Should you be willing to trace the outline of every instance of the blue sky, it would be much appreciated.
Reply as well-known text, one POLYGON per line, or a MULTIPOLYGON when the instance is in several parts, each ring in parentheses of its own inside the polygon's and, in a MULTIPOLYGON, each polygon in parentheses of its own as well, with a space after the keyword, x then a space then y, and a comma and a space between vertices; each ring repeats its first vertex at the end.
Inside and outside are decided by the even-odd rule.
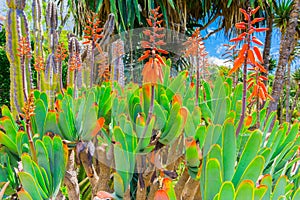
MULTIPOLYGON (((211 63, 214 63, 219 65, 223 65, 225 60, 220 56, 225 52, 225 47, 222 45, 227 44, 229 44, 229 40, 230 39, 225 36, 224 32, 221 31, 212 35, 206 40, 204 41, 205 43, 206 49, 209 54, 209 59, 211 63)), ((280 39, 280 32, 279 30, 274 28, 273 31, 271 47, 271 54, 273 58, 278 59, 279 55, 280 39)), ((210 25, 207 29, 201 32, 202 36, 204 36, 209 32, 217 28, 218 26, 218 20, 215 21, 215 22, 210 25)), ((0 15, 1 15, 5 16, 6 14, 7 7, 6 6, 5 0, 0 0, 1 9, 0 10, 0 15)), ((265 40, 265 33, 261 33, 254 36, 258 37, 263 43, 265 40)), ((293 64, 292 68, 293 72, 295 68, 299 68, 300 66, 300 59, 299 59, 293 64)), ((31 10, 30 4, 29 4, 27 9, 31 10)), ((264 47, 259 47, 262 52, 263 48, 264 47)), ((74 23, 66 23, 70 25, 74 23)), ((31 2, 30 0, 27 2, 31 2)))
MULTIPOLYGON (((220 56, 224 53, 226 48, 222 45, 227 44, 234 44, 229 42, 230 38, 226 37, 223 31, 218 32, 212 35, 206 40, 204 41, 206 49, 209 54, 209 61, 212 63, 219 65, 230 65, 231 67, 230 63, 224 63, 225 60, 220 56)), ((279 56, 280 42, 281 33, 280 33, 279 29, 273 27, 273 31, 271 43, 271 55, 274 59, 278 60, 279 56)), ((203 37, 208 33, 213 30, 215 30, 218 26, 217 19, 216 22, 212 23, 207 29, 202 31, 201 33, 203 37)), ((254 33, 257 38, 264 43, 265 39, 265 33, 254 33)), ((300 67, 300 59, 297 59, 292 65, 292 71, 300 67)), ((261 50, 262 53, 263 51, 263 46, 258 46, 261 50)))
MULTIPOLYGON (((212 35, 206 40, 204 41, 206 49, 209 54, 210 58, 210 61, 214 63, 219 65, 224 64, 224 60, 221 55, 226 52, 225 51, 226 47, 224 47, 224 44, 234 44, 233 42, 229 42, 230 38, 229 38, 224 34, 224 30, 219 32, 212 35)), ((280 34, 279 30, 275 29, 273 29, 271 48, 271 54, 273 58, 278 59, 279 56, 278 51, 279 53, 280 43, 280 34)), ((213 22, 207 29, 202 31, 201 33, 203 37, 208 33, 217 28, 218 25, 217 22, 213 22)), ((256 37, 261 41, 264 43, 265 39, 265 33, 256 33, 256 37)), ((261 50, 262 53, 263 51, 263 46, 259 46, 257 45, 261 50)), ((227 64, 224 65, 228 65, 228 62, 227 64)))

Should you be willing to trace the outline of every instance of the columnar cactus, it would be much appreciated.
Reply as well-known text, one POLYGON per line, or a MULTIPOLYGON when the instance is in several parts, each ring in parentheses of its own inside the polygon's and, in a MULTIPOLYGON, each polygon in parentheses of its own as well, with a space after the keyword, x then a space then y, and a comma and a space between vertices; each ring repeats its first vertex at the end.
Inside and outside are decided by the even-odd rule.
POLYGON ((113 56, 112 61, 113 65, 111 66, 115 69, 111 70, 113 73, 113 80, 117 80, 119 84, 123 87, 125 86, 125 82, 124 67, 123 59, 124 53, 124 42, 120 39, 112 43, 112 54, 113 56))
MULTIPOLYGON (((49 53, 46 64, 45 71, 45 80, 47 84, 46 88, 41 88, 52 92, 59 91, 60 89, 58 78, 58 74, 59 70, 58 71, 57 66, 55 58, 55 54, 58 43, 58 34, 57 30, 58 22, 57 8, 56 4, 52 1, 50 1, 47 6, 46 15, 46 22, 48 34, 48 41, 49 53)), ((50 98, 54 98, 54 94, 49 94, 50 98)))
POLYGON ((24 9, 26 4, 26 0, 7 0, 6 3, 8 7, 7 17, 6 22, 6 48, 7 56, 9 60, 11 65, 10 70, 10 79, 11 81, 10 90, 11 108, 14 115, 17 115, 18 112, 20 112, 24 104, 24 94, 28 94, 28 91, 31 87, 31 82, 30 60, 30 56, 26 56, 23 61, 24 65, 21 65, 21 60, 18 50, 19 46, 19 42, 21 38, 25 38, 26 42, 29 43, 29 34, 27 18, 24 12, 24 9))
POLYGON ((69 49, 69 61, 68 65, 69 65, 67 81, 68 86, 74 86, 74 93, 76 97, 76 88, 82 86, 82 76, 81 69, 80 71, 82 61, 81 60, 80 51, 80 47, 79 42, 76 37, 72 37, 72 35, 69 40, 68 51, 69 49))
MULTIPOLYGON (((33 21, 34 41, 34 50, 35 64, 40 67, 42 67, 38 65, 43 61, 43 49, 42 44, 43 42, 42 37, 43 33, 41 21, 42 17, 41 15, 42 11, 41 1, 39 0, 33 0, 32 3, 32 11, 33 21)), ((36 70, 38 71, 37 76, 37 88, 40 89, 45 86, 42 86, 40 85, 44 83, 44 71, 42 70, 36 70)))

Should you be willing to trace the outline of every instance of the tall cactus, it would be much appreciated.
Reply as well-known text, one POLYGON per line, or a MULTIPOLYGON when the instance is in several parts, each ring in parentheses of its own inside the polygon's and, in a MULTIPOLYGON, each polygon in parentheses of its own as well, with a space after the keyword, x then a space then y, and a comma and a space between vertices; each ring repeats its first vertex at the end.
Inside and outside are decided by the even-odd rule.
POLYGON ((79 42, 76 37, 71 36, 69 40, 68 48, 69 52, 69 61, 68 66, 69 64, 68 75, 67 80, 68 86, 74 86, 74 96, 76 96, 76 92, 77 88, 82 86, 82 73, 80 69, 81 67, 81 61, 80 50, 80 46, 79 42))
POLYGON ((29 43, 29 34, 27 18, 24 12, 24 9, 26 4, 26 0, 5 0, 8 7, 6 22, 6 48, 7 56, 10 62, 10 82, 11 80, 10 90, 11 108, 14 115, 17 115, 21 110, 24 105, 24 99, 26 94, 28 94, 28 91, 31 87, 31 82, 30 60, 29 56, 24 57, 25 61, 22 61, 23 64, 21 65, 21 59, 18 51, 19 45, 19 41, 21 41, 21 38, 25 38, 26 42, 29 43))
POLYGON ((40 64, 43 63, 43 46, 42 48, 43 39, 42 35, 43 35, 42 25, 41 23, 42 15, 41 17, 42 11, 41 0, 33 0, 32 3, 32 11, 33 21, 34 41, 34 53, 35 63, 36 65, 39 69, 36 68, 37 72, 37 88, 40 89, 43 87, 43 88, 45 87, 40 85, 44 84, 44 72, 41 68, 40 64))
POLYGON ((55 58, 55 54, 58 43, 58 34, 57 30, 58 24, 58 19, 57 8, 56 4, 52 1, 50 1, 47 6, 46 13, 46 23, 48 34, 48 38, 49 56, 48 54, 45 70, 45 80, 47 84, 46 88, 41 88, 48 91, 46 92, 49 93, 50 98, 50 102, 53 102, 55 94, 53 94, 57 91, 60 91, 60 83, 58 80, 58 73, 57 64, 55 58))

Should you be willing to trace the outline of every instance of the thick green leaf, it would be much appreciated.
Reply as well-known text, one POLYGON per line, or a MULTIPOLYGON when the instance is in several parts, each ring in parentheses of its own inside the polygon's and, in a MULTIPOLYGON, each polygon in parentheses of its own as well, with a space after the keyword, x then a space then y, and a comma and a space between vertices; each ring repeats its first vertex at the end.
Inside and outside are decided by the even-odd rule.
POLYGON ((186 137, 190 137, 195 135, 196 131, 196 128, 194 124, 192 116, 188 110, 188 114, 186 122, 184 127, 185 135, 186 137))
POLYGON ((292 198, 292 200, 296 200, 300 199, 300 188, 298 188, 294 194, 292 198))
POLYGON ((35 144, 37 156, 37 161, 40 167, 41 167, 46 171, 48 180, 49 180, 49 185, 47 185, 49 191, 51 191, 50 187, 52 186, 52 176, 50 167, 49 156, 47 150, 45 146, 41 140, 37 140, 35 144))
POLYGON ((229 200, 234 199, 235 193, 234 185, 230 181, 226 181, 222 184, 219 195, 219 200, 229 200))
POLYGON ((179 91, 181 87, 184 87, 184 84, 182 84, 186 78, 187 73, 186 71, 182 71, 177 77, 173 79, 169 86, 168 86, 166 90, 166 94, 170 102, 172 100, 173 96, 173 95, 177 93, 177 91, 179 91))
POLYGON ((245 170, 241 177, 239 182, 242 182, 244 180, 250 180, 254 182, 258 182, 257 181, 259 177, 262 173, 264 166, 265 161, 263 156, 256 156, 251 162, 245 170))
POLYGON ((58 127, 56 115, 56 112, 52 111, 49 111, 47 114, 46 121, 45 119, 44 127, 43 131, 42 136, 46 134, 47 132, 51 132, 52 133, 61 135, 61 133, 58 127))
POLYGON ((142 135, 138 136, 139 142, 138 140, 137 148, 137 152, 141 151, 145 151, 143 150, 149 145, 152 135, 153 128, 155 123, 155 118, 153 115, 152 117, 145 133, 143 132, 145 131, 144 128, 142 133, 145 135, 142 135))
POLYGON ((32 198, 29 193, 24 190, 22 190, 18 192, 18 198, 21 200, 35 200, 33 199, 32 198))
POLYGON ((0 132, 0 144, 4 145, 5 146, 12 152, 16 154, 18 154, 17 146, 16 145, 6 134, 1 131, 0 132))
POLYGON ((114 191, 117 197, 122 198, 123 198, 124 194, 124 185, 122 177, 117 173, 114 173, 114 191))
POLYGON ((154 114, 156 118, 155 127, 156 130, 159 130, 163 129, 166 123, 166 117, 164 111, 163 111, 161 106, 156 102, 158 101, 154 101, 154 105, 153 114, 154 114))
POLYGON ((267 186, 267 190, 262 200, 269 200, 271 199, 272 187, 272 179, 271 175, 265 175, 261 180, 261 185, 263 185, 267 186))
POLYGON ((254 196, 254 200, 261 200, 264 196, 266 193, 268 189, 268 187, 264 185, 262 185, 258 186, 256 189, 255 187, 254 196))
POLYGON ((186 140, 191 140, 191 141, 186 142, 187 144, 185 156, 186 160, 186 163, 188 167, 197 167, 195 168, 199 167, 200 163, 199 157, 198 155, 198 151, 197 144, 195 140, 191 138, 192 139, 188 139, 186 140))
POLYGON ((220 164, 219 164, 218 160, 213 158, 214 159, 209 159, 206 166, 205 178, 205 182, 204 199, 213 199, 214 197, 219 191, 222 184, 222 180, 220 164))
POLYGON ((285 195, 285 188, 287 185, 287 181, 288 181, 286 176, 281 176, 277 181, 274 188, 272 196, 272 200, 276 200, 279 199, 280 196, 285 195))
POLYGON ((63 144, 61 138, 57 136, 56 135, 53 139, 53 156, 55 165, 52 167, 54 167, 53 174, 53 196, 56 196, 59 191, 60 186, 62 181, 64 177, 65 171, 65 161, 64 157, 68 155, 65 155, 65 151, 63 148, 63 144))
POLYGON ((15 125, 15 122, 10 120, 10 118, 5 116, 5 117, 0 118, 0 128, 2 125, 2 127, 5 131, 6 135, 13 141, 17 140, 16 139, 16 137, 18 129, 15 125))
POLYGON ((236 160, 236 139, 235 135, 234 126, 232 122, 228 121, 226 121, 224 126, 222 137, 223 165, 224 166, 223 168, 224 180, 227 181, 231 180, 233 176, 234 172, 234 168, 236 160))
POLYGON ((245 180, 242 182, 241 183, 237 189, 236 194, 235 200, 253 200, 254 196, 254 183, 252 181, 248 180, 245 180))
POLYGON ((249 138, 242 153, 241 157, 237 166, 236 171, 233 177, 232 182, 236 187, 239 182, 241 177, 244 172, 254 157, 256 156, 259 149, 260 145, 262 141, 262 136, 260 132, 258 131, 254 131, 249 138))
MULTIPOLYGON (((210 159, 213 158, 217 159, 220 165, 220 169, 223 169, 223 157, 221 147, 217 144, 213 144, 211 147, 211 148, 208 154, 208 158, 206 159, 210 159)), ((224 176, 223 175, 223 171, 221 171, 222 178, 222 180, 224 176)))
POLYGON ((44 124, 46 119, 47 111, 43 101, 40 99, 38 99, 35 103, 35 108, 34 112, 35 114, 34 116, 37 128, 38 134, 43 134, 44 124))
POLYGON ((30 195, 34 200, 41 200, 43 199, 39 193, 38 191, 39 191, 35 180, 34 179, 29 173, 25 172, 19 172, 18 174, 23 187, 30 195))

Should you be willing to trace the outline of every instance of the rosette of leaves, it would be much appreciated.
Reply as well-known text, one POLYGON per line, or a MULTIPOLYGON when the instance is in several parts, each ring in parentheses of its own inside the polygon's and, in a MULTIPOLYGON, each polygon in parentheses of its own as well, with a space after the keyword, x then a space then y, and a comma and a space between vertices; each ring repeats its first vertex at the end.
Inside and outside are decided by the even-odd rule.
MULTIPOLYGON (((201 193, 205 199, 231 199, 226 192, 230 192, 230 195, 234 195, 236 199, 243 199, 247 197, 254 197, 260 199, 278 199, 279 195, 288 198, 294 195, 299 195, 297 189, 299 186, 297 175, 299 172, 299 167, 296 163, 300 160, 297 154, 300 139, 296 136, 299 129, 299 125, 293 125, 287 135, 283 134, 287 131, 287 126, 280 130, 276 124, 269 138, 266 138, 266 134, 258 130, 254 130, 253 132, 247 131, 243 134, 243 139, 239 140, 235 140, 235 128, 232 119, 228 118, 225 122, 223 127, 216 125, 210 125, 206 128, 198 133, 200 138, 204 138, 204 142, 199 144, 203 154, 202 167, 202 171, 200 175, 200 183, 201 193), (258 181, 261 185, 257 185, 258 181)), ((272 119, 266 122, 271 123, 272 119)))
POLYGON ((64 175, 66 169, 68 154, 68 149, 66 145, 62 141, 60 137, 54 135, 54 138, 50 138, 49 136, 44 136, 42 140, 38 140, 35 142, 35 146, 37 154, 37 161, 34 161, 32 157, 27 154, 23 154, 21 157, 22 165, 22 170, 18 174, 20 181, 22 185, 22 189, 18 193, 18 197, 22 200, 35 199, 33 200, 51 199, 55 199, 59 191, 64 175))
POLYGON ((73 99, 73 90, 69 87, 64 96, 59 95, 55 105, 55 110, 48 110, 48 104, 49 100, 45 92, 34 91, 35 99, 35 114, 31 120, 32 122, 32 129, 34 134, 38 134, 40 138, 48 132, 59 135, 64 139, 73 142, 81 140, 88 141, 94 137, 102 127, 104 123, 104 117, 106 117, 111 108, 111 88, 108 84, 101 87, 96 87, 82 92, 77 99, 73 99))

